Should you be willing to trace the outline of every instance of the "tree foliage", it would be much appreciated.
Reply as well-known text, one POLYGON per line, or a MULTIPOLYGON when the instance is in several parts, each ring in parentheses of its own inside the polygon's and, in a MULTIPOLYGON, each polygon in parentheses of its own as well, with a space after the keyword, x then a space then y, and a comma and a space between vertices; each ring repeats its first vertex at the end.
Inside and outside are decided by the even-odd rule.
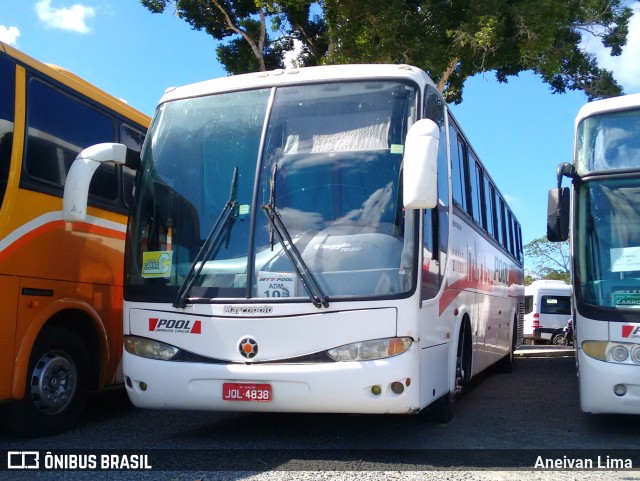
POLYGON ((186 21, 194 30, 202 30, 221 42, 216 49, 218 59, 229 74, 236 74, 284 67, 283 61, 286 53, 294 50, 294 40, 301 42, 302 48, 297 60, 301 66, 317 65, 325 55, 327 48, 326 25, 323 18, 317 15, 312 15, 310 10, 313 3, 303 0, 291 0, 284 2, 245 0, 140 0, 142 4, 153 13, 163 13, 171 4, 175 10, 175 14, 186 21))
POLYGON ((598 38, 615 55, 620 55, 628 33, 628 22, 632 12, 622 0, 372 0, 365 2, 357 0, 324 0, 333 48, 331 60, 335 62, 402 62, 419 66, 429 73, 449 101, 461 102, 464 80, 478 73, 493 71, 499 81, 506 82, 509 77, 528 70, 535 72, 558 93, 582 89, 590 100, 618 95, 622 91, 610 72, 598 67, 595 57, 580 46, 585 34, 598 38))
POLYGON ((524 249, 526 273, 526 284, 530 284, 532 281, 540 279, 563 280, 568 283, 570 282, 570 268, 571 264, 570 249, 568 241, 555 243, 549 241, 545 236, 534 240, 525 245, 524 249))
POLYGON ((203 30, 221 42, 217 49, 218 58, 230 74, 283 66, 284 54, 293 50, 296 40, 302 47, 298 62, 301 66, 324 63, 408 63, 420 67, 429 73, 449 102, 461 102, 465 79, 482 72, 493 72, 501 83, 523 71, 534 71, 548 84, 554 93, 582 89, 590 100, 618 95, 623 92, 611 72, 599 67, 595 57, 583 48, 585 38, 598 39, 614 55, 619 55, 627 39, 629 19, 633 13, 624 0, 357 0, 320 0, 315 2, 304 0, 263 1, 251 0, 139 0, 152 12, 161 13, 170 5, 174 5, 176 14, 187 21, 194 29, 203 30))

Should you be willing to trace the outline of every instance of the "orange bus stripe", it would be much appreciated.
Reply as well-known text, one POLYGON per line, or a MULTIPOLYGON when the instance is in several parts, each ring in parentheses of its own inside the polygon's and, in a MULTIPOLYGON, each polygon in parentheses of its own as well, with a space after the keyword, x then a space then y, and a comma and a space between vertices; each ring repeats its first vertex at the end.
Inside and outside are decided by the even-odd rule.
MULTIPOLYGON (((0 252, 0 261, 4 260, 12 255, 16 251, 40 236, 58 230, 64 231, 66 222, 62 220, 55 220, 47 223, 26 233, 0 252)), ((74 231, 82 232, 120 240, 125 240, 125 233, 113 229, 86 223, 76 223, 73 227, 74 231)))

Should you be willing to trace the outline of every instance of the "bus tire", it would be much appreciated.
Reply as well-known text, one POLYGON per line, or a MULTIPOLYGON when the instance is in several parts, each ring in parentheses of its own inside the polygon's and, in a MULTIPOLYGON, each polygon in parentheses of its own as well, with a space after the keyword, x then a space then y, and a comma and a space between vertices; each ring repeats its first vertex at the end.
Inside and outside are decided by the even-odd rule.
POLYGON ((34 344, 28 366, 24 397, 8 406, 8 426, 17 435, 30 437, 54 434, 71 429, 78 421, 88 398, 90 377, 90 356, 81 338, 72 330, 60 326, 44 327, 34 344))
POLYGON ((509 353, 496 364, 496 368, 497 372, 507 374, 513 372, 513 366, 515 357, 514 352, 517 346, 518 335, 517 328, 517 318, 514 318, 514 321, 512 333, 512 338, 509 350, 509 353))
POLYGON ((456 363, 454 384, 455 388, 454 392, 449 392, 439 398, 427 408, 429 420, 441 424, 445 424, 449 422, 453 419, 458 398, 463 393, 465 385, 469 382, 471 375, 471 350, 470 345, 471 339, 468 318, 465 318, 461 326, 456 355, 456 363))

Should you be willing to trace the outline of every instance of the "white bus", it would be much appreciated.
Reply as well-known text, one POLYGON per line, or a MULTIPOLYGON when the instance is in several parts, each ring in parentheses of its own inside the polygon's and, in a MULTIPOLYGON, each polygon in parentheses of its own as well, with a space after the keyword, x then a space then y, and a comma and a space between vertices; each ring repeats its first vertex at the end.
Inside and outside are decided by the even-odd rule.
POLYGON ((572 275, 575 336, 581 408, 584 412, 640 414, 640 95, 630 95, 589 103, 579 111, 576 121, 574 164, 561 164, 558 169, 558 188, 550 191, 549 199, 548 236, 550 240, 567 240, 571 231, 572 275), (569 204, 570 188, 560 186, 564 175, 572 178, 573 201, 571 212, 569 204))
MULTIPOLYGON (((431 405, 435 417, 444 421, 451 417, 453 399, 474 375, 496 363, 508 371, 522 334, 523 291, 522 242, 519 224, 426 74, 415 67, 391 65, 324 66, 249 74, 213 80, 167 91, 160 101, 141 160, 130 217, 125 256, 124 373, 129 396, 137 407, 205 410, 360 413, 416 413, 431 405)), ((123 150, 108 144, 97 148, 85 167, 97 160, 122 160, 123 150)), ((66 199, 70 214, 81 214, 82 196, 66 199)))

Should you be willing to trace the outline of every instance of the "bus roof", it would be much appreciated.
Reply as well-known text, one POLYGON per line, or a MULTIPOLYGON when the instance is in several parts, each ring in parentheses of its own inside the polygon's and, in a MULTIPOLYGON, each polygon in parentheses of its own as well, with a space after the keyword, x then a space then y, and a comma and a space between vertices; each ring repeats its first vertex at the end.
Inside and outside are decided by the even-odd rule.
POLYGON ((577 126, 585 118, 605 112, 619 111, 635 107, 640 107, 640 94, 630 94, 591 102, 584 105, 579 111, 577 115, 575 125, 577 126))
POLYGON ((168 88, 159 103, 180 99, 231 91, 236 91, 257 88, 269 88, 273 86, 312 83, 320 81, 327 81, 369 79, 373 77, 393 79, 410 79, 418 82, 434 85, 428 75, 419 68, 407 65, 373 64, 360 64, 356 65, 339 65, 285 69, 278 69, 270 71, 250 73, 219 78, 179 87, 172 87, 168 88))
POLYGON ((0 50, 21 63, 28 66, 61 83, 70 87, 84 95, 98 102, 108 108, 136 122, 145 127, 149 126, 149 117, 145 114, 130 106, 123 101, 111 95, 73 73, 61 67, 44 63, 37 60, 3 42, 0 42, 0 50))

